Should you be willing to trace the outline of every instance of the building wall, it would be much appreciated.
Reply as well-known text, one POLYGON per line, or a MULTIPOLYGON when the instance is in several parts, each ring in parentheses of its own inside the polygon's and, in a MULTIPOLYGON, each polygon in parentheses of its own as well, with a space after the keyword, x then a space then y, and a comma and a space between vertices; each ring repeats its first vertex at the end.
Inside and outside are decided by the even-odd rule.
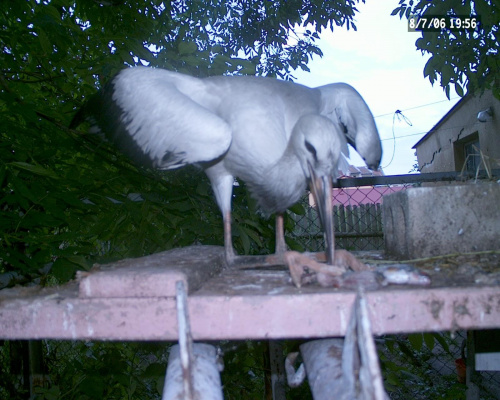
POLYGON ((415 146, 420 169, 422 173, 433 172, 461 171, 465 164, 464 146, 478 140, 482 154, 489 158, 492 168, 500 168, 500 101, 494 98, 490 90, 479 97, 465 98, 447 115, 440 121, 435 130, 431 132, 419 142, 415 146), (477 120, 477 113, 492 106, 494 116, 488 122, 482 123, 477 120))

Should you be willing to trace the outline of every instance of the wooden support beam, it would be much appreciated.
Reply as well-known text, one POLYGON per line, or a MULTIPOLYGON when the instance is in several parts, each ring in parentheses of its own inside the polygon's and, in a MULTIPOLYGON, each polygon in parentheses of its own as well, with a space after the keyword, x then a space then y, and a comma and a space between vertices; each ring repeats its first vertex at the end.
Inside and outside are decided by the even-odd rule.
MULTIPOLYGON (((34 339, 43 338, 66 339, 139 340, 178 340, 175 301, 174 297, 132 298, 78 298, 75 290, 40 289, 2 289, 0 296, 0 339, 34 339)), ((356 293, 325 289, 314 292, 308 288, 296 289, 292 285, 264 291, 241 281, 240 290, 235 289, 235 294, 214 293, 194 294, 189 297, 188 304, 193 340, 225 340, 336 337, 345 335, 349 315, 356 293)), ((415 288, 411 289, 387 288, 366 293, 374 334, 401 333, 471 329, 500 328, 500 291, 498 287, 464 287, 460 288, 415 288)))
MULTIPOLYGON (((232 340, 341 337, 345 334, 356 292, 346 289, 324 288, 313 285, 297 288, 292 285, 289 272, 278 267, 273 269, 223 269, 220 264, 220 253, 214 249, 204 253, 200 247, 192 250, 196 260, 203 258, 204 278, 199 278, 201 269, 183 263, 185 254, 162 269, 161 265, 151 266, 149 258, 134 260, 135 273, 128 264, 124 269, 114 267, 114 274, 107 272, 106 279, 93 281, 88 289, 88 274, 78 282, 72 282, 64 286, 48 288, 32 287, 28 288, 18 287, 0 290, 0 339, 43 339, 144 340, 178 340, 178 330, 175 293, 163 289, 159 282, 167 282, 181 272, 191 290, 187 300, 193 340, 232 340), (151 291, 140 283, 140 276, 148 279, 148 268, 154 269, 151 291), (138 287, 132 295, 129 290, 134 281, 138 287)), ((455 280, 450 279, 450 275, 432 275, 430 286, 385 286, 365 292, 373 334, 500 328, 500 287, 495 279, 486 279, 486 271, 476 274, 486 283, 477 284, 473 275, 455 280)), ((164 259, 164 255, 154 255, 155 259, 164 259)), ((442 273, 449 273, 443 266, 442 273)))

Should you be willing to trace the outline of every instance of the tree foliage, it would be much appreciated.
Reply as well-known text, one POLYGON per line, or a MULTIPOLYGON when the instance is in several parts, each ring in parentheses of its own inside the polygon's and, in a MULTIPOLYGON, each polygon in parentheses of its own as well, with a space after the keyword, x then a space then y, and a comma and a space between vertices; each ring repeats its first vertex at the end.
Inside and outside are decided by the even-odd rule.
MULTIPOLYGON (((71 279, 76 269, 87 269, 95 262, 142 255, 194 243, 223 244, 222 222, 208 182, 202 171, 191 168, 165 173, 139 168, 94 136, 66 128, 76 109, 117 71, 127 66, 142 63, 200 76, 229 73, 273 75, 290 80, 294 68, 306 68, 311 55, 321 53, 315 42, 321 29, 342 26, 355 28, 353 21, 358 0, 335 1, 309 0, 189 1, 129 0, 23 0, 0 1, 0 272, 16 271, 28 278, 46 279, 44 266, 49 266, 53 277, 60 282, 71 279)), ((51 386, 38 394, 40 398, 159 398, 165 363, 163 346, 147 348, 130 344, 62 342, 48 346, 48 366, 53 380, 51 386)), ((234 188, 234 240, 238 253, 270 252, 274 247, 273 221, 255 217, 255 206, 242 185, 234 188)), ((261 393, 264 373, 258 369, 263 364, 261 344, 247 345, 254 355, 227 354, 225 375, 227 398, 254 398, 261 393)), ((2 382, 12 382, 7 366, 6 346, 0 346, 2 382)), ((21 397, 14 385, 7 384, 0 393, 21 397)), ((440 54, 433 69, 439 71, 440 54)), ((306 398, 296 390, 295 398, 306 398)), ((486 82, 492 82, 489 74, 485 74, 486 82)))
MULTIPOLYGON (((0 230, 0 272, 17 271, 29 279, 39 276, 50 267, 58 281, 71 279, 76 269, 85 269, 97 261, 144 255, 171 248, 195 243, 222 244, 222 222, 207 180, 202 172, 193 168, 164 174, 136 167, 106 144, 82 130, 73 131, 66 128, 76 109, 107 80, 126 65, 146 64, 201 76, 228 73, 274 75, 290 80, 292 69, 305 68, 312 54, 322 54, 314 42, 322 28, 345 25, 352 28, 356 1, 335 2, 286 0, 266 1, 207 1, 59 0, 27 0, 0 2, 0 230)), ((236 224, 234 241, 238 252, 269 252, 274 244, 272 222, 255 216, 255 208, 241 185, 236 188, 234 217, 236 224)))
POLYGON ((455 16, 478 16, 480 20, 478 28, 474 30, 462 30, 455 32, 444 30, 437 32, 422 32, 420 38, 416 42, 416 46, 422 53, 431 55, 424 69, 424 76, 428 78, 433 85, 438 79, 446 94, 450 98, 450 88, 453 87, 458 95, 462 96, 467 93, 481 92, 488 89, 493 91, 496 98, 500 99, 500 57, 499 53, 500 45, 499 35, 500 25, 500 6, 497 0, 446 1, 408 0, 400 0, 399 5, 392 14, 407 18, 411 16, 426 17, 450 15, 455 16))

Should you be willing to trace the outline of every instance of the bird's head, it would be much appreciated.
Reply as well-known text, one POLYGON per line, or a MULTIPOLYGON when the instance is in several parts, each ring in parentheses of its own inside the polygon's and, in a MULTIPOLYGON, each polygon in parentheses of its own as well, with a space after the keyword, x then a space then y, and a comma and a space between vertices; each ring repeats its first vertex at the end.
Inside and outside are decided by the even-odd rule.
POLYGON ((339 127, 327 118, 319 115, 307 115, 300 118, 294 127, 292 134, 292 145, 314 197, 325 234, 327 259, 328 264, 333 264, 334 230, 332 214, 332 179, 336 180, 339 160, 342 152, 347 152, 347 143, 344 136, 340 131, 339 127))
POLYGON ((336 122, 350 145, 352 145, 360 155, 370 169, 375 170, 379 168, 382 155, 382 149, 379 134, 372 114, 368 106, 360 94, 350 85, 343 83, 333 83, 319 88, 321 95, 321 114, 336 122))
POLYGON ((336 177, 338 163, 341 156, 341 151, 347 151, 347 143, 338 126, 328 119, 319 115, 312 114, 303 116, 298 120, 294 127, 291 140, 294 151, 300 162, 304 174, 308 181, 313 179, 312 172, 317 177, 323 176, 336 177))

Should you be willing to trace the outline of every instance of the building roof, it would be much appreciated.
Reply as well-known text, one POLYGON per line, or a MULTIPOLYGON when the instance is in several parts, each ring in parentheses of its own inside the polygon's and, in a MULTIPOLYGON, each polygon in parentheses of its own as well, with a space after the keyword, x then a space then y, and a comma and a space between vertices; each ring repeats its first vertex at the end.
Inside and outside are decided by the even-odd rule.
POLYGON ((365 166, 358 166, 349 165, 349 169, 348 169, 347 173, 343 173, 343 172, 339 170, 337 175, 341 178, 340 179, 344 178, 355 177, 362 177, 379 176, 383 176, 384 174, 381 168, 380 168, 376 171, 371 170, 365 166))
POLYGON ((428 138, 447 120, 473 96, 467 94, 458 101, 440 120, 411 148, 415 149, 423 142, 428 138))

